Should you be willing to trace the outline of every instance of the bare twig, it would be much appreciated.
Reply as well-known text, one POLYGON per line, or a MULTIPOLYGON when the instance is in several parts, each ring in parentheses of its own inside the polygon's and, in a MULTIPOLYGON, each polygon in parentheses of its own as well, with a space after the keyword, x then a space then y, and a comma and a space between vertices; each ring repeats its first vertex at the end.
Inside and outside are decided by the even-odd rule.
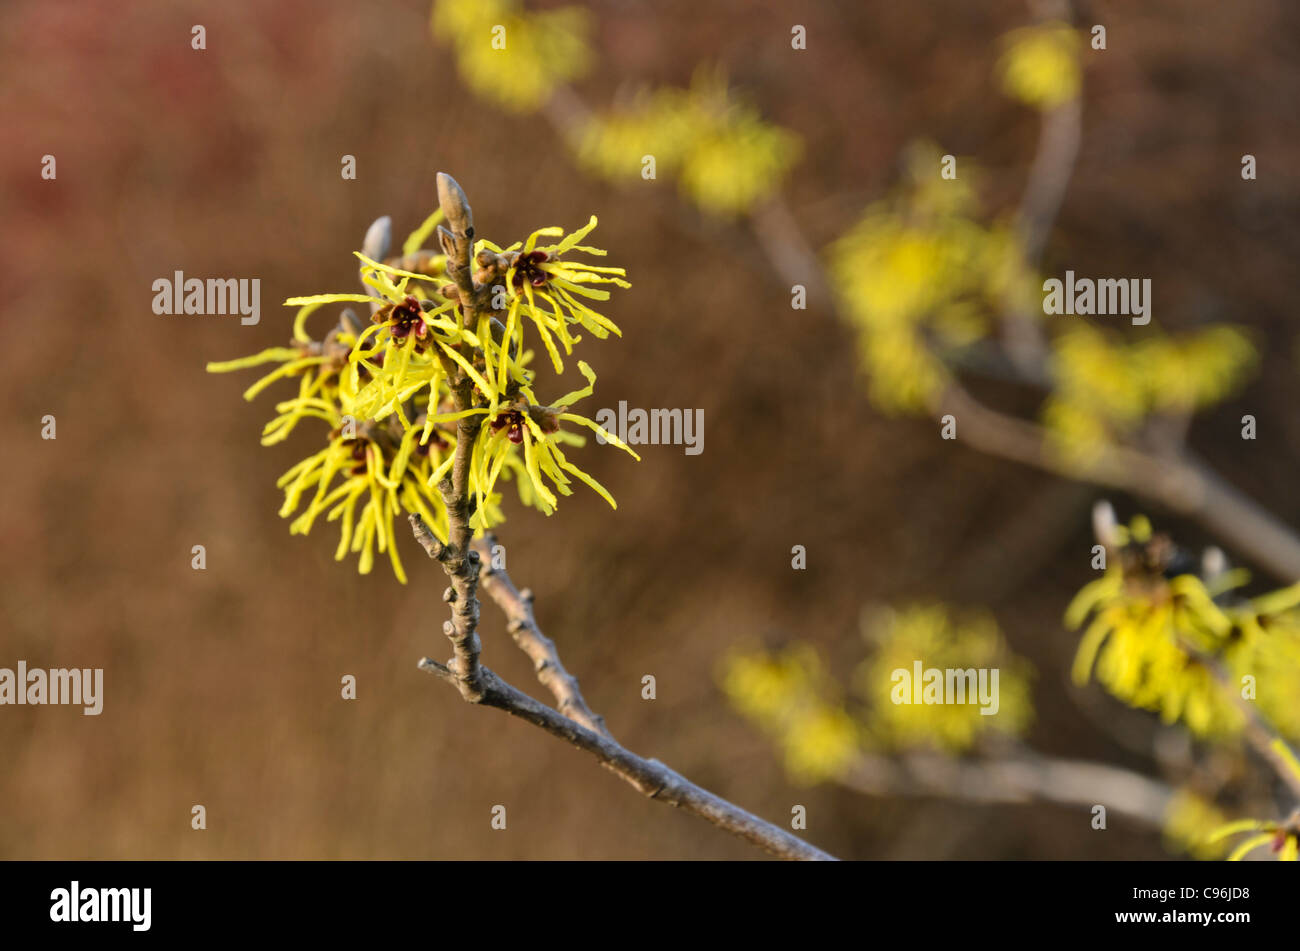
MULTIPOLYGON (((490 535, 476 542, 476 563, 481 564, 481 584, 509 619, 509 628, 517 644, 533 661, 539 679, 556 697, 566 714, 541 704, 485 668, 479 667, 484 691, 477 697, 466 700, 498 708, 529 722, 593 754, 604 765, 647 796, 678 807, 762 847, 776 856, 792 859, 833 860, 833 856, 685 779, 657 760, 647 760, 623 748, 608 731, 603 718, 589 710, 576 678, 564 668, 554 643, 542 633, 533 616, 531 594, 519 591, 504 569, 492 569, 489 555, 494 540, 490 535)), ((419 666, 460 688, 458 676, 449 666, 424 658, 419 666)), ((438 544, 430 535, 420 541, 435 558, 438 544)), ((421 525, 413 515, 413 527, 421 525)))
MULTIPOLYGON (((1272 769, 1282 781, 1296 801, 1300 801, 1300 779, 1290 765, 1291 761, 1282 751, 1290 749, 1264 719, 1253 705, 1242 697, 1229 681, 1221 683, 1245 718, 1244 735, 1256 752, 1272 769)), ((1295 756, 1294 751, 1290 751, 1292 760, 1295 756)))
POLYGON ((1300 540, 1293 531, 1190 454, 1160 456, 1121 444, 1099 446, 1095 456, 1085 461, 1067 463, 1049 449, 1046 431, 1039 425, 994 411, 972 397, 959 383, 953 381, 935 403, 935 415, 952 414, 957 420, 957 439, 985 453, 1032 466, 1066 477, 1121 490, 1162 504, 1176 513, 1199 521, 1235 549, 1246 554, 1261 567, 1287 582, 1300 578, 1300 540))
MULTIPOLYGON (((1038 145, 1016 219, 1021 265, 1027 274, 1034 272, 1039 265, 1047 236, 1057 215, 1073 171, 1081 137, 1082 117, 1082 98, 1076 96, 1043 114, 1038 145)), ((1028 376, 1034 376, 1047 360, 1048 350, 1040 315, 1025 311, 1022 302, 1009 295, 1004 302, 1003 325, 1008 356, 1028 376)))
POLYGON ((1082 111, 1082 97, 1076 96, 1044 112, 1036 151, 1016 218, 1016 224, 1024 260, 1028 267, 1035 268, 1039 264, 1048 234, 1056 218, 1072 175, 1081 139, 1082 111))
MULTIPOLYGON (((482 702, 482 688, 480 659, 481 645, 477 632, 479 605, 476 597, 478 553, 471 550, 466 557, 457 557, 453 545, 442 545, 417 512, 408 516, 414 536, 432 559, 438 560, 452 581, 452 586, 446 589, 442 597, 452 605, 452 619, 444 622, 444 632, 452 643, 455 656, 448 669, 464 699, 471 702, 482 702)), ((450 489, 444 489, 444 499, 450 494, 450 489)), ((449 484, 444 479, 440 489, 449 484)))
POLYGON ((769 262, 781 278, 784 286, 788 288, 797 284, 806 287, 808 303, 815 307, 829 306, 831 295, 821 265, 783 197, 777 194, 753 210, 748 219, 753 235, 763 249, 769 262))
MULTIPOLYGON (((1077 159, 1082 129, 1082 95, 1078 94, 1066 101, 1042 112, 1037 146, 1015 221, 1021 267, 1026 274, 1037 270, 1048 235, 1059 211, 1077 159)), ((1032 378, 1041 374, 1048 358, 1048 347, 1040 316, 1027 310, 1024 302, 1009 291, 1002 303, 1003 338, 1007 355, 1025 377, 1032 378)), ((1066 0, 1029 3, 1038 21, 1071 18, 1071 4, 1066 0)))
POLYGON ((989 804, 1043 802, 1086 808, 1097 804, 1153 827, 1162 828, 1173 791, 1162 782, 1122 769, 1098 763, 1050 758, 1023 748, 1005 758, 982 760, 964 760, 936 754, 912 753, 895 758, 864 756, 849 769, 841 784, 857 792, 873 796, 927 796, 989 804))
POLYGON ((556 699, 559 712, 594 731, 609 736, 604 718, 591 710, 583 697, 577 678, 568 672, 561 661, 555 643, 544 635, 534 617, 532 591, 517 589, 506 570, 492 566, 491 550, 497 538, 489 533, 473 543, 480 556, 480 584, 507 617, 507 628, 518 646, 532 660, 538 680, 556 699))
MULTIPOLYGON (((834 860, 833 856, 698 786, 657 760, 647 760, 629 751, 607 735, 593 731, 534 699, 505 682, 488 668, 482 667, 483 694, 477 703, 503 710, 552 734, 591 754, 647 797, 682 809, 783 858, 805 860, 834 860)), ((420 667, 458 686, 456 675, 445 666, 425 658, 420 663, 420 667)))

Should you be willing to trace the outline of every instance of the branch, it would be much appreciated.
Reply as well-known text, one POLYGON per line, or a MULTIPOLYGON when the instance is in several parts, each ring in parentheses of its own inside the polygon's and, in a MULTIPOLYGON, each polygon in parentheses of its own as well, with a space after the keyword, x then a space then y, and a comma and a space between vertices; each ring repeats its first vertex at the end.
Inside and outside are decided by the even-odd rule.
POLYGON ((797 284, 806 287, 808 302, 813 305, 830 307, 831 293, 816 253, 809 244, 783 197, 777 194, 753 210, 747 218, 754 236, 775 272, 781 276, 783 285, 787 290, 797 284))
MULTIPOLYGON (((1016 220, 1022 266, 1029 273, 1037 270, 1048 233, 1058 213, 1074 168, 1081 138, 1082 118, 1082 96, 1076 96, 1043 114, 1038 144, 1016 220)), ((1004 302, 1003 322, 1008 356, 1026 375, 1033 375, 1046 363, 1048 350, 1039 316, 1024 311, 1010 296, 1004 302)))
MULTIPOLYGON (((519 591, 504 569, 492 569, 489 550, 494 540, 490 535, 475 542, 475 563, 481 565, 481 584, 510 620, 509 629, 517 644, 533 661, 539 680, 557 697, 562 713, 544 705, 515 688, 486 668, 480 667, 483 692, 477 697, 466 696, 452 668, 425 657, 418 666, 456 686, 467 700, 504 710, 590 753, 603 764, 648 797, 673 805, 751 842, 782 858, 808 860, 834 860, 832 856, 691 782, 657 760, 647 760, 625 749, 610 735, 603 718, 589 710, 576 678, 563 667, 555 644, 541 632, 533 615, 531 594, 519 591)), ((422 546, 436 551, 437 539, 420 538, 417 516, 410 519, 422 546)))
POLYGON ((1300 779, 1290 764, 1296 760, 1295 754, 1260 714, 1253 704, 1243 698, 1217 665, 1212 668, 1221 687, 1232 697, 1234 702, 1245 718, 1244 732, 1245 738, 1282 781, 1296 801, 1300 803, 1300 779))
POLYGON ((528 589, 518 590, 505 570, 494 568, 491 563, 491 549, 497 538, 490 533, 473 543, 480 556, 480 584, 507 617, 507 628, 517 645, 533 662, 537 679, 556 699, 558 712, 595 732, 612 737, 602 717, 591 710, 583 697, 577 678, 568 672, 561 661, 555 643, 544 635, 535 621, 532 592, 528 589))
MULTIPOLYGON (((980 434, 964 442, 993 455, 1029 464, 1069 479, 1120 489, 1154 501, 1195 520, 1286 582, 1300 578, 1300 537, 1268 511, 1219 477, 1208 465, 1173 445, 1156 456, 1138 449, 1115 447, 1084 473, 1049 458, 1043 447, 1041 427, 988 410, 955 385, 941 400, 944 405, 961 403, 964 425, 972 419, 980 434)), ((1044 114, 1037 147, 1016 220, 1026 263, 1037 264, 1060 207, 1077 158, 1082 122, 1081 96, 1044 114)), ((835 308, 821 264, 802 233, 800 223, 778 196, 748 218, 773 271, 787 284, 803 283, 812 299, 834 314, 835 308)), ((1049 388, 1052 383, 1039 323, 1004 302, 1004 324, 1008 327, 1007 355, 1019 379, 1049 388)), ((571 144, 579 143, 593 113, 570 87, 559 86, 543 111, 556 130, 571 144)), ((1037 13, 1037 18, 1071 18, 1071 4, 1046 4, 1037 13)))
MULTIPOLYGON (((470 702, 482 702, 483 692, 482 668, 479 662, 481 644, 477 632, 479 608, 476 594, 479 554, 471 549, 466 557, 458 557, 453 544, 443 545, 434 535, 418 513, 411 513, 409 519, 415 539, 430 557, 438 561, 452 580, 452 585, 444 591, 443 599, 452 605, 452 619, 444 622, 443 631, 453 644, 454 658, 448 670, 464 699, 470 702)), ((439 487, 447 503, 450 518, 453 501, 449 482, 445 478, 439 487)))
POLYGON ((1164 783, 1120 768, 1090 762, 1049 758, 1025 749, 1004 760, 966 761, 936 754, 912 753, 895 758, 863 756, 850 769, 841 784, 857 792, 873 796, 930 796, 981 803, 1024 803, 1036 801, 1087 807, 1097 804, 1150 826, 1161 828, 1174 791, 1164 783))
MULTIPOLYGON (((504 681, 484 666, 481 670, 484 692, 478 703, 499 709, 534 725, 592 755, 647 797, 679 808, 688 813, 704 819, 782 858, 806 860, 835 860, 829 854, 690 782, 658 760, 647 760, 629 751, 608 736, 593 731, 535 700, 504 681)), ((426 658, 419 663, 420 668, 457 685, 456 675, 443 665, 426 658)))
MULTIPOLYGON (((441 544, 416 512, 409 517, 415 538, 444 569, 452 583, 443 596, 452 606, 452 619, 444 623, 444 632, 451 641, 455 653, 450 669, 458 689, 466 701, 481 702, 484 687, 479 659, 481 647, 477 631, 479 608, 477 593, 479 553, 472 551, 468 481, 473 448, 482 421, 477 414, 459 419, 451 475, 438 485, 448 513, 448 544, 441 544)), ((438 225, 439 241, 447 257, 446 272, 456 283, 464 327, 476 327, 477 297, 470 261, 474 235, 472 213, 463 191, 453 177, 441 172, 437 176, 439 203, 448 226, 438 225)), ((473 407, 473 383, 461 368, 448 381, 458 413, 473 407)), ((473 360, 467 344, 461 343, 462 356, 473 360)))
POLYGON ((1094 458, 1080 464, 1068 464, 1049 449, 1046 432, 1042 426, 987 408, 954 380, 934 403, 936 416, 951 414, 958 420, 958 440, 988 454, 1026 464, 1069 478, 1121 490, 1159 503, 1179 514, 1201 522, 1225 542, 1286 582, 1300 578, 1300 537, 1246 495, 1229 484, 1189 453, 1158 455, 1125 445, 1102 446, 1094 458))

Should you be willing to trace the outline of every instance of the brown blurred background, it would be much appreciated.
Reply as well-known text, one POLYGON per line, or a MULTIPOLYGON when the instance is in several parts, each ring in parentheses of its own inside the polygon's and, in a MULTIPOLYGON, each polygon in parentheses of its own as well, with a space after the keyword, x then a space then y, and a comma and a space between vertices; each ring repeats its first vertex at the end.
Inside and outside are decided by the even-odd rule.
MULTIPOLYGON (((549 519, 513 508, 502 532, 514 580, 536 590, 539 620, 623 743, 779 823, 806 804, 811 841, 847 858, 1163 857, 1159 836, 1115 821, 1101 834, 1066 809, 869 800, 831 787, 793 787, 768 742, 726 705, 715 684, 720 655, 744 640, 807 638, 845 666, 862 655, 856 620, 863 603, 937 598, 992 607, 1015 650, 1040 667, 1032 745, 1046 752, 1153 768, 1095 727, 1113 703, 1066 687, 1073 642, 1059 621, 1070 595, 1089 578, 1087 509, 1097 494, 941 441, 930 421, 881 419, 857 384, 848 334, 825 310, 794 312, 751 237, 687 211, 670 180, 618 189, 582 174, 544 118, 515 118, 476 103, 429 32, 426 0, 190 3, 9 0, 0 9, 0 176, 4 505, 0 512, 0 665, 105 667, 104 714, 63 707, 0 707, 0 858, 755 858, 746 843, 640 797, 584 755, 498 712, 473 709, 414 665, 425 652, 444 657, 442 581, 403 537, 410 586, 331 560, 337 535, 289 536, 273 480, 318 443, 309 426, 278 448, 257 445, 276 390, 249 405, 239 395, 255 376, 207 376, 203 366, 288 340, 287 295, 354 289, 353 249, 374 217, 390 213, 401 237, 434 206, 433 172, 451 171, 469 192, 480 234, 507 244, 536 227, 601 218, 600 242, 635 282, 608 310, 625 334, 584 354, 601 375, 595 405, 704 408, 704 454, 646 446, 641 464, 592 445, 581 460, 619 498, 619 512, 580 492, 549 519), (261 278, 262 321, 153 315, 151 282, 180 268, 190 276, 261 278), (808 571, 790 570, 791 545, 808 547, 808 571), (489 828, 492 805, 508 806, 508 831, 489 828), (357 155, 358 180, 340 179, 341 155, 357 155), (359 700, 340 700, 342 675, 357 676, 359 700), (44 153, 57 156, 57 182, 39 179, 44 153), (658 700, 640 700, 642 675, 658 677, 658 700), (190 49, 192 24, 207 27, 207 51, 190 49), (207 546, 207 571, 190 569, 192 545, 207 546), (193 804, 207 807, 208 830, 190 830, 193 804), (44 414, 57 416, 57 441, 39 438, 44 414)), ((1264 351, 1262 376, 1237 399, 1198 419, 1191 441, 1232 481, 1296 524, 1295 306, 1300 7, 1269 1, 1092 2, 1083 21, 1107 24, 1110 48, 1085 59, 1085 141, 1045 266, 1154 279, 1157 321, 1170 328, 1223 319, 1254 327, 1264 351), (1243 412, 1260 419, 1257 443, 1237 437, 1243 412), (1240 181, 1241 154, 1259 157, 1259 181, 1240 181)), ((595 2, 597 68, 577 89, 600 106, 624 83, 687 83, 698 62, 718 62, 763 114, 802 135, 806 154, 785 194, 813 243, 824 247, 895 180, 905 145, 924 136, 986 168, 991 212, 1014 205, 1034 150, 1038 117, 996 91, 997 37, 1031 19, 1023 2, 766 2, 595 2), (809 50, 790 51, 791 24, 807 25, 809 50)), ((484 605, 485 661, 513 683, 542 695, 492 605, 484 605)), ((1189 544, 1205 536, 1144 506, 1189 544)))

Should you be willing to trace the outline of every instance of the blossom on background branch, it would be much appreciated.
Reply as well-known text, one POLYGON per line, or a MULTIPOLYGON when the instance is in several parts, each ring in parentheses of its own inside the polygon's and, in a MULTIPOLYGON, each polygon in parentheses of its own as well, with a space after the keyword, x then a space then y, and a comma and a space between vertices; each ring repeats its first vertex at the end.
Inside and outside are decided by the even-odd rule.
POLYGON ((1158 714, 1166 726, 1185 729, 1205 755, 1165 763, 1165 779, 1105 764, 1051 757, 1031 749, 1019 737, 1032 714, 1027 685, 1033 670, 1007 650, 990 618, 958 618, 939 605, 864 612, 864 634, 872 650, 856 669, 848 696, 809 644, 794 644, 780 651, 737 650, 725 661, 720 679, 733 705, 762 729, 781 751, 790 777, 801 783, 829 782, 872 797, 934 797, 969 803, 1045 803, 1092 811, 1099 805, 1164 833, 1171 847, 1204 858, 1222 857, 1227 836, 1253 832, 1229 857, 1239 858, 1266 842, 1280 860, 1295 860, 1300 839, 1300 761, 1288 743, 1300 740, 1300 716, 1293 701, 1300 693, 1300 584, 1248 599, 1237 593, 1250 577, 1212 548, 1199 562, 1140 517, 1121 527, 1107 502, 1094 509, 1095 532, 1106 557, 1103 575, 1082 589, 1066 613, 1067 628, 1083 628, 1071 673, 1080 687, 1094 679, 1129 707, 1158 714), (1286 819, 1228 821, 1211 799, 1224 783, 1215 761, 1222 756, 1245 764, 1249 752, 1258 759, 1267 790, 1244 806, 1251 811, 1273 808, 1274 797, 1286 819), (1000 672, 1000 691, 942 695, 944 677, 1000 672), (920 686, 899 690, 923 657, 936 695, 922 701, 920 686))
MULTIPOLYGON (((583 75, 593 60, 585 11, 573 6, 549 13, 526 12, 519 0, 437 0, 433 12, 434 34, 455 47, 462 73, 475 93, 512 111, 541 111, 586 167, 603 176, 628 181, 643 174, 642 159, 652 154, 680 178, 683 199, 724 222, 741 217, 768 262, 764 271, 787 287, 805 287, 809 306, 836 313, 857 330, 873 401, 888 411, 901 408, 959 419, 956 438, 980 452, 1148 499, 1202 523, 1230 546, 1285 581, 1300 577, 1300 534, 1228 483, 1184 445, 1192 412, 1223 399, 1243 382, 1255 359, 1249 339, 1230 326, 1151 342, 1137 349, 1110 343, 1101 354, 1084 331, 1050 340, 1029 289, 1077 160, 1082 125, 1083 39, 1071 24, 1072 2, 1030 2, 1034 23, 1002 36, 997 70, 1003 92, 1040 114, 1040 135, 1020 203, 1012 219, 984 229, 951 203, 903 209, 901 220, 924 223, 936 207, 949 209, 938 220, 954 227, 892 247, 889 228, 866 234, 884 254, 864 261, 861 225, 830 246, 829 276, 779 191, 802 150, 797 136, 734 99, 719 71, 699 70, 690 89, 646 89, 605 111, 590 108, 568 83, 583 75), (964 371, 989 372, 1042 390, 1048 395, 1041 425, 980 403, 958 376, 964 371), (483 56, 482 36, 506 16, 523 45, 495 52, 519 60, 527 91, 473 65, 483 56), (1149 393, 1121 385, 1122 403, 1100 397, 1132 360, 1142 360, 1152 382, 1149 393), (555 41, 560 29, 574 54, 538 72, 535 51, 555 41), (919 285, 908 320, 898 320, 899 298, 911 282, 919 285), (865 286, 875 271, 886 296, 882 307, 865 286), (958 278, 978 274, 980 287, 958 278)), ((931 181, 970 204, 965 178, 937 182, 937 152, 925 167, 931 181)))

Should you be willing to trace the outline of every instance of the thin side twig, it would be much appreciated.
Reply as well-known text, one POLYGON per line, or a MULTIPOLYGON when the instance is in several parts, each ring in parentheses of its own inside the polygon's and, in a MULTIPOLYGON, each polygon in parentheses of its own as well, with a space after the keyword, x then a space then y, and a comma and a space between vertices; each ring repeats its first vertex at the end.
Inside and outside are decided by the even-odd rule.
MULTIPOLYGON (((595 732, 543 704, 507 683, 486 667, 480 667, 484 691, 477 703, 499 709, 534 725, 592 755, 648 798, 671 805, 703 819, 780 857, 789 859, 833 861, 835 857, 691 782, 658 760, 643 758, 629 751, 607 735, 595 732)), ((419 663, 420 668, 458 686, 456 675, 444 665, 426 658, 419 663)))
POLYGON ((1097 804, 1151 827, 1161 828, 1174 793, 1167 784, 1127 770, 1103 764, 1047 757, 1024 748, 1005 758, 970 761, 934 754, 912 753, 895 758, 862 756, 849 770, 840 784, 856 792, 873 796, 925 796, 987 804, 1021 804, 1041 801, 1085 809, 1097 804))
POLYGON ((1287 583, 1300 578, 1300 536, 1270 513, 1189 453, 1158 455, 1127 445, 1103 445, 1090 461, 1069 465, 1049 449, 1046 429, 1037 424, 993 410, 971 396, 960 384, 953 380, 935 402, 933 409, 935 416, 952 415, 957 419, 957 439, 984 453, 1031 466, 1068 478, 1117 489, 1155 502, 1203 524, 1226 543, 1287 583))
MULTIPOLYGON (((1047 237, 1059 211, 1073 171, 1082 135, 1082 96, 1076 96, 1045 112, 1042 117, 1038 144, 1016 219, 1022 268, 1028 273, 1034 273, 1039 266, 1047 237)), ((1003 303, 1003 323, 1008 356, 1026 375, 1033 376, 1048 361, 1048 347, 1043 330, 1041 316, 1025 311, 1020 301, 1008 297, 1003 303)))
POLYGON ((504 568, 495 568, 492 563, 492 548, 497 542, 496 536, 488 533, 473 543, 480 556, 480 585, 506 616, 508 630, 518 647, 532 660, 538 681, 551 692, 557 703, 557 711, 595 732, 610 736, 604 717, 592 711, 583 696, 577 678, 566 669, 561 660, 555 643, 543 634, 535 619, 531 591, 518 589, 504 568))

